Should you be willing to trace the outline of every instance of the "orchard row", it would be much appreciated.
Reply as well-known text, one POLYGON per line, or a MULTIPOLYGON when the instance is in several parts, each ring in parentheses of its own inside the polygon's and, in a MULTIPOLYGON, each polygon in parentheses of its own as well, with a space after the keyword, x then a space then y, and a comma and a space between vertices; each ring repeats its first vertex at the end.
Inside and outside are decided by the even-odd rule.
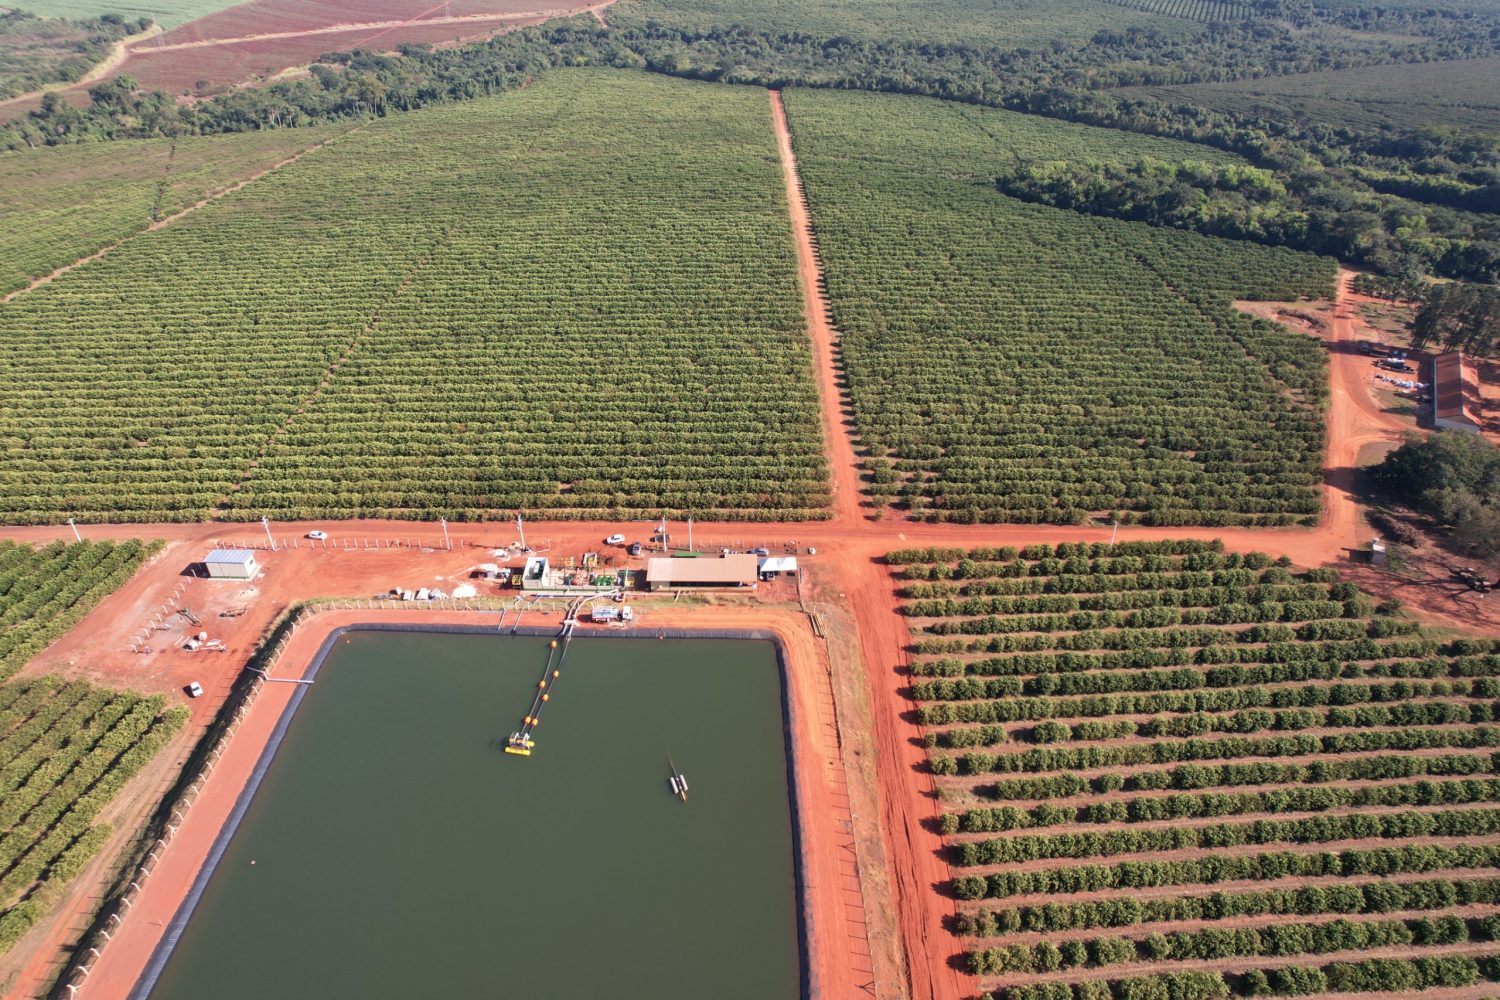
POLYGON ((1404 617, 1395 601, 1379 605, 1328 568, 1298 573, 1287 561, 1225 552, 1217 542, 1172 541, 895 552, 888 556, 912 635, 911 690, 942 804, 934 823, 946 840, 963 962, 989 992, 1006 1000, 1126 1000, 1165 992, 1172 1000, 1244 995, 1420 989, 1500 977, 1500 688, 1500 645, 1489 640, 1437 638, 1404 617))

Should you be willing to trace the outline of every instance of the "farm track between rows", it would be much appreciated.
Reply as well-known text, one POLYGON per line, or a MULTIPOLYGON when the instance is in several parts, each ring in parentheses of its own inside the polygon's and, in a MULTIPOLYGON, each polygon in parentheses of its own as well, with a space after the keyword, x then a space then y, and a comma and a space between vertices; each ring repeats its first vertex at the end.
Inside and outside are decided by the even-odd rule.
MULTIPOLYGON (((48 274, 34 279, 25 286, 14 290, 0 298, 0 303, 7 303, 20 296, 50 283, 69 271, 102 259, 118 248, 143 235, 163 229, 203 208, 239 191, 258 180, 292 164, 332 143, 343 136, 332 136, 216 191, 165 217, 149 222, 142 228, 75 261, 58 267, 48 274)), ((363 126, 356 126, 342 135, 352 134, 363 126)))
MULTIPOLYGON (((832 950, 852 961, 823 977, 824 997, 854 996, 873 974, 876 995, 951 1000, 970 991, 951 961, 956 945, 942 921, 969 906, 937 891, 953 874, 943 856, 943 839, 930 825, 937 792, 910 710, 904 670, 911 620, 898 615, 895 586, 881 557, 894 548, 925 545, 964 547, 1109 540, 1109 527, 929 524, 876 518, 862 496, 859 448, 851 435, 839 363, 838 337, 826 297, 816 241, 779 92, 769 96, 801 282, 832 484, 833 518, 826 522, 768 524, 726 522, 697 525, 699 548, 793 538, 820 551, 807 570, 819 584, 846 602, 856 622, 866 695, 873 708, 870 733, 843 733, 851 752, 876 756, 879 814, 892 897, 861 903, 895 913, 905 961, 869 969, 869 940, 863 954, 846 940, 832 950)), ((1355 340, 1351 273, 1341 272, 1333 322, 1323 517, 1312 529, 1120 528, 1120 541, 1175 538, 1220 539, 1231 552, 1265 551, 1310 567, 1338 561, 1365 540, 1352 484, 1361 449, 1399 440, 1401 426, 1374 403, 1358 355, 1338 348, 1355 340)), ((114 641, 131 633, 141 612, 173 587, 183 564, 213 544, 260 544, 258 525, 212 522, 84 526, 90 538, 164 538, 170 547, 28 668, 27 674, 59 669, 114 683, 174 690, 182 679, 173 673, 145 677, 114 641)), ((270 623, 297 602, 321 595, 367 593, 392 577, 392 550, 301 549, 283 554, 248 615, 228 627, 232 647, 223 671, 208 684, 211 696, 193 705, 195 726, 203 727, 270 623)), ((430 525, 376 520, 281 523, 277 530, 299 536, 316 529, 367 543, 435 536, 430 525)), ((533 522, 527 531, 563 552, 589 548, 620 527, 615 521, 533 522)), ((440 557, 449 573, 474 560, 479 550, 509 543, 509 527, 468 523, 450 527, 456 551, 440 557)), ((278 685, 257 707, 256 722, 231 743, 232 753, 252 763, 290 686, 278 685)), ((194 843, 206 847, 216 829, 214 810, 231 806, 237 790, 227 777, 208 786, 217 798, 200 802, 194 843)), ((144 961, 158 933, 142 915, 127 924, 138 943, 110 949, 110 962, 144 961)), ((149 226, 158 229, 320 148, 323 142, 149 226)), ((0 527, 0 537, 33 542, 72 538, 67 526, 0 527)), ((183 847, 167 853, 172 873, 159 884, 184 888, 198 867, 183 847)), ((86 998, 124 996, 134 976, 125 965, 87 993, 86 998)), ((36 955, 21 982, 36 989, 56 970, 53 954, 36 955)), ((8 299, 109 253, 119 242, 40 279, 8 299)), ((744 622, 756 612, 718 608, 717 621, 744 622)), ((94 901, 77 897, 71 916, 80 920, 94 901)), ((1206 850, 1153 853, 1158 858, 1201 856, 1206 850)), ((798 764, 842 771, 836 759, 798 764)), ((1440 992, 1453 1000, 1480 995, 1475 990, 1440 992)), ((1077 863, 1060 857, 1039 862, 1039 868, 1077 863)), ((1458 619, 1427 608, 1429 615, 1450 624, 1458 619)), ((682 620, 702 625, 714 615, 694 615, 682 620)), ((169 895, 158 913, 176 910, 169 895)), ((1152 891, 1179 894, 1178 887, 1152 891)))

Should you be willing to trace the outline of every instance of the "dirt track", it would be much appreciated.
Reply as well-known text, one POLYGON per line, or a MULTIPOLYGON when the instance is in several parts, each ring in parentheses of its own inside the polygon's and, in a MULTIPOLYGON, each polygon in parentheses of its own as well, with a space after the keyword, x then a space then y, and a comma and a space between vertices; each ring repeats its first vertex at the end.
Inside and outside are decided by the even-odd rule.
POLYGON ((780 91, 770 90, 769 94, 773 124, 782 168, 804 302, 804 312, 815 358, 815 370, 821 406, 825 448, 830 464, 833 506, 836 523, 856 523, 861 516, 860 469, 843 410, 837 355, 837 337, 823 285, 822 269, 815 245, 810 215, 799 174, 780 91))
POLYGON ((217 190, 172 214, 152 222, 141 229, 84 257, 59 267, 48 274, 34 279, 25 286, 14 290, 0 298, 0 303, 4 303, 51 282, 63 274, 104 257, 120 246, 144 233, 159 230, 271 173, 289 165, 335 141, 340 136, 334 136, 310 146, 226 187, 217 190))

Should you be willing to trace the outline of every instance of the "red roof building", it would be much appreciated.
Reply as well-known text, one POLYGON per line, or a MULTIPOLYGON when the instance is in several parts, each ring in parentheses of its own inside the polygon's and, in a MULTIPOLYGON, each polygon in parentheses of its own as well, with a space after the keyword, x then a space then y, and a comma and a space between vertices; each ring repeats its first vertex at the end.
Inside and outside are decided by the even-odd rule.
POLYGON ((1478 433, 1483 425, 1478 416, 1478 387, 1476 373, 1460 351, 1437 356, 1433 362, 1433 425, 1438 428, 1478 433))

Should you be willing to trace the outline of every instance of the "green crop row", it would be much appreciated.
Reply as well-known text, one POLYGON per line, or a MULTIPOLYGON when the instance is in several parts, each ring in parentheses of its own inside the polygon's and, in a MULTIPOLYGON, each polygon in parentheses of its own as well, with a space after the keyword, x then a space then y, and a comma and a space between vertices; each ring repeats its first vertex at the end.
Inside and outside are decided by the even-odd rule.
POLYGON ((985 996, 986 1000, 1221 1000, 1233 996, 1287 996, 1323 993, 1394 992, 1419 991, 1427 988, 1472 986, 1482 978, 1488 981, 1500 980, 1500 964, 1493 955, 1477 959, 1464 956, 1436 956, 1409 958, 1380 958, 1351 962, 1336 962, 1320 967, 1289 966, 1264 970, 1256 969, 1238 976, 1196 970, 1106 981, 1098 980, 1072 984, 1047 982, 1015 986, 985 996))
POLYGON ((920 705, 917 716, 922 725, 977 722, 1035 721, 1060 718, 1099 717, 1133 714, 1222 712, 1252 707, 1305 707, 1405 701, 1413 697, 1490 696, 1489 678, 1472 683, 1463 681, 1441 682, 1404 681, 1363 684, 1307 685, 1271 688, 1254 687, 1084 696, 1057 698, 1047 696, 1023 697, 986 701, 939 701, 920 705))
MULTIPOLYGON (((1313 339, 1239 314, 1228 303, 1235 296, 1326 294, 1332 275, 1331 262, 1021 204, 974 180, 971 171, 988 180, 1016 155, 1001 132, 995 134, 990 156, 953 157, 952 148, 976 144, 975 120, 1005 117, 937 103, 869 102, 842 93, 795 90, 785 95, 789 119, 823 261, 833 318, 839 328, 856 433, 872 454, 866 461, 871 496, 926 519, 965 522, 1076 523, 1098 515, 1157 524, 1293 524, 1318 516, 1325 358, 1313 339), (898 128, 918 106, 928 111, 919 124, 898 128)), ((1101 137, 1100 157, 1116 159, 1101 137)))
POLYGON ((1175 861, 1127 861, 1111 865, 1095 864, 1040 869, 1019 867, 986 875, 964 875, 953 879, 952 888, 960 899, 1003 898, 1024 895, 1046 895, 1169 886, 1207 885, 1235 881, 1267 881, 1289 877, 1322 878, 1431 872, 1449 869, 1486 869, 1500 867, 1500 845, 1464 844, 1452 847, 1427 844, 1305 853, 1282 851, 1253 854, 1240 851, 1225 851, 1194 859, 1175 861))
POLYGON ((1054 834, 1032 834, 955 844, 952 852, 954 863, 965 868, 1055 858, 1086 858, 1125 854, 1203 848, 1226 848, 1275 843, 1321 843, 1362 839, 1402 840, 1417 837, 1450 837, 1483 836, 1500 832, 1500 808, 1430 812, 1407 811, 1394 813, 1358 814, 1216 824, 1202 827, 1176 827, 1054 834))
POLYGON ((1255 957, 1278 957, 1404 946, 1444 946, 1476 940, 1493 940, 1500 927, 1500 917, 1469 920, 1447 915, 1436 919, 1352 921, 1341 918, 1326 922, 1277 924, 1256 928, 1204 928, 1194 931, 1157 932, 1142 938, 1110 937, 1068 940, 1061 943, 1019 944, 970 951, 967 956, 968 971, 974 975, 1053 972, 1073 968, 1150 962, 1255 957))
POLYGON ((56 521, 69 516, 98 521, 351 517, 504 517, 516 509, 561 518, 674 514, 764 520, 827 516, 827 465, 783 185, 765 92, 635 74, 561 71, 513 94, 378 120, 170 226, 147 234, 0 307, 8 379, 0 389, 0 521, 56 521))
MULTIPOLYGON (((111 827, 94 822, 100 812, 186 721, 186 708, 166 709, 166 699, 98 689, 81 682, 47 677, 0 685, 0 952, 9 947, 49 911, 61 886, 73 879, 110 838, 111 827)), ((0 665, 14 670, 77 622, 97 601, 124 582, 154 549, 133 541, 44 545, 39 548, 0 541, 0 665)))
POLYGON ((1493 773, 1500 768, 1500 754, 1476 754, 1425 756, 1383 753, 1378 755, 1292 764, 1264 761, 1209 765, 1187 764, 1163 770, 1151 770, 1129 774, 1107 773, 1089 779, 1073 773, 1033 778, 1007 779, 979 789, 981 795, 1000 800, 1024 800, 1061 798, 1093 793, 1104 794, 1120 791, 1187 790, 1245 785, 1319 784, 1338 781, 1371 780, 1425 776, 1464 776, 1493 773))
MULTIPOLYGON (((1307 734, 1259 738, 1232 738, 1061 749, 1036 749, 1017 754, 968 753, 957 759, 938 757, 931 762, 938 773, 1037 772, 1063 769, 1145 763, 1162 763, 1186 760, 1229 760, 1249 756, 1293 757, 1317 754, 1434 748, 1500 747, 1500 728, 1483 726, 1474 728, 1377 730, 1316 736, 1307 734)), ((1443 706, 1460 710, 1462 721, 1469 721, 1468 706, 1443 706)), ((1428 706, 1396 706, 1403 715, 1411 714, 1411 709, 1428 706)), ((1488 720, 1495 705, 1483 704, 1488 720)))
POLYGON ((1390 783, 1352 788, 1281 788, 1263 792, 1180 794, 1162 797, 1115 798, 1082 806, 1059 806, 1047 802, 1025 809, 1014 806, 972 809, 943 815, 940 826, 943 833, 985 833, 1071 824, 1113 824, 1252 814, 1271 815, 1294 812, 1324 812, 1336 809, 1410 805, 1427 806, 1500 801, 1500 779, 1446 781, 1421 781, 1403 784, 1390 783))
MULTIPOLYGON (((1025 736, 1035 743, 1110 741, 1138 735, 1145 738, 1198 736, 1216 732, 1246 734, 1270 730, 1288 732, 1317 728, 1344 728, 1485 723, 1500 716, 1500 703, 1474 703, 1407 701, 1399 704, 1295 709, 1251 709, 1221 714, 1198 713, 1180 716, 1160 716, 1140 723, 1130 720, 1085 721, 1070 726, 1052 722, 1041 723, 1027 731, 1009 734, 1002 724, 927 733, 926 745, 958 749, 1003 744, 1014 736, 1025 736)), ((1222 741, 1188 740, 1188 744, 1142 742, 1123 747, 1061 747, 991 755, 982 771, 1042 771, 1072 767, 1209 758, 1225 753, 1237 756, 1236 744, 1213 745, 1222 741)), ((1494 745, 1500 734, 1464 731, 1449 737, 1427 736, 1434 741, 1414 744, 1428 746, 1467 746, 1494 745)), ((1330 744, 1349 750, 1387 747, 1388 733, 1329 735, 1330 744)), ((1280 742, 1264 744, 1271 755, 1317 752, 1280 742)))
POLYGON ((955 932, 965 936, 992 937, 1019 932, 1054 932, 1081 929, 1126 927, 1156 922, 1225 920, 1237 917, 1277 915, 1311 916, 1328 913, 1364 914, 1447 909, 1457 906, 1500 903, 1500 878, 1440 879, 1406 882, 1379 881, 1356 885, 1335 884, 1251 891, 1221 891, 1203 895, 1139 898, 1128 894, 1098 901, 1067 901, 959 913, 955 932))

